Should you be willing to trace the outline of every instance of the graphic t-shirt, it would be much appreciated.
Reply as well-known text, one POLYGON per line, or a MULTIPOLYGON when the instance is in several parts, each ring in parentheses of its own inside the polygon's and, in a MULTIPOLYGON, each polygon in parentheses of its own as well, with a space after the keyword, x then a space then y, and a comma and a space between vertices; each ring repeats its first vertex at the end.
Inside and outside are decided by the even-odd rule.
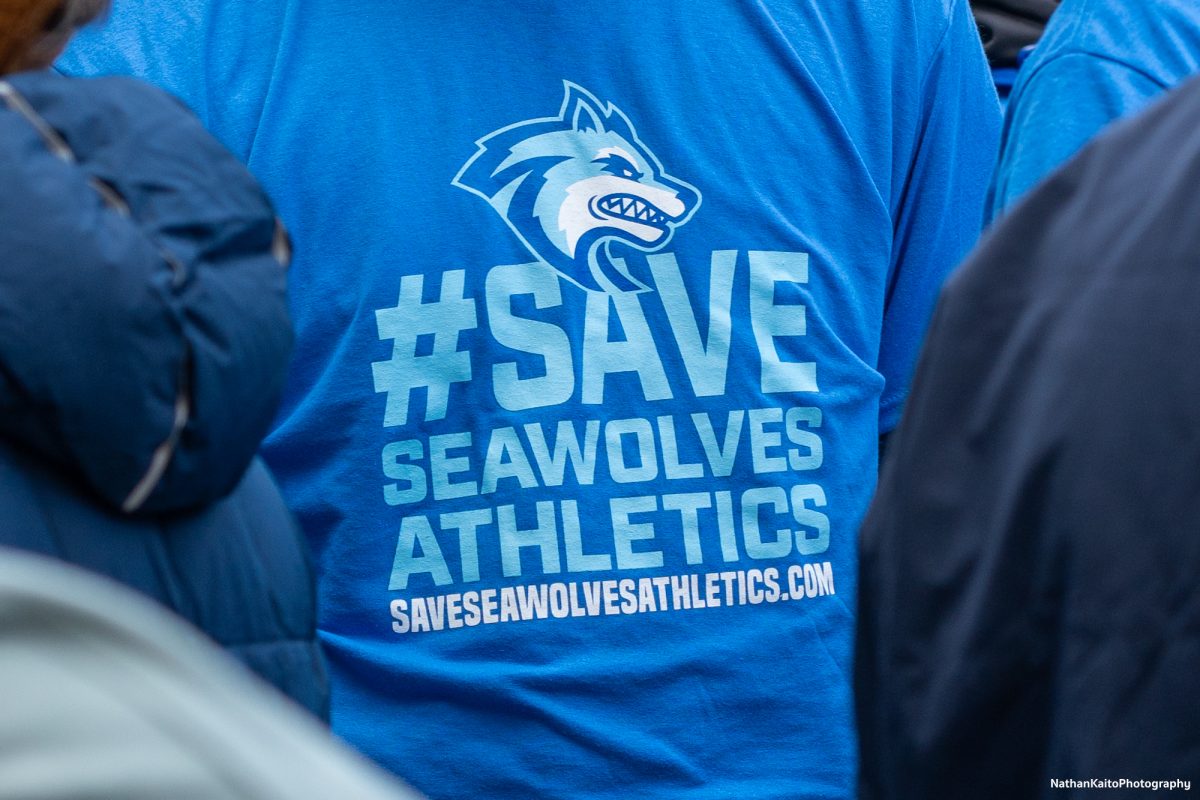
POLYGON ((296 240, 291 286, 298 344, 289 390, 265 452, 316 550, 321 586, 321 625, 334 676, 334 730, 433 797, 849 798, 853 795, 855 756, 850 687, 856 531, 875 483, 878 434, 893 427, 939 282, 976 239, 998 131, 998 105, 966 0, 774 2, 383 3, 364 0, 266 0, 253 4, 118 0, 108 28, 80 39, 61 66, 71 72, 136 72, 179 93, 268 186, 296 240))

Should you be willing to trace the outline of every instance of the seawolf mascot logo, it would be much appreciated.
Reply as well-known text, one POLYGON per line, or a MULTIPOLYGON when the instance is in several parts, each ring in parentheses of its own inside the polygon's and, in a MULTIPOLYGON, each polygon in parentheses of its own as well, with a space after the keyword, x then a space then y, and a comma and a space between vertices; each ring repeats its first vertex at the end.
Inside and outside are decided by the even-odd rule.
POLYGON ((629 119, 611 103, 605 105, 582 87, 564 81, 565 97, 559 116, 519 122, 496 131, 477 141, 479 150, 463 167, 452 183, 486 200, 536 258, 554 268, 561 276, 585 288, 613 293, 646 290, 613 251, 614 245, 626 245, 645 252, 655 252, 666 245, 677 227, 686 223, 702 202, 699 190, 666 173, 657 157, 642 143, 629 119))

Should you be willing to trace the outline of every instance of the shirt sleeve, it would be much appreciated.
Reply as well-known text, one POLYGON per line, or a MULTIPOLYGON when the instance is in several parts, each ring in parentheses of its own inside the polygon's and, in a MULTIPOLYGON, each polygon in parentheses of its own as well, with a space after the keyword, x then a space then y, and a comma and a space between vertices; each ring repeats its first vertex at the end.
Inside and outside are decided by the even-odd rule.
POLYGON ((883 317, 879 369, 886 381, 880 412, 880 433, 886 433, 896 426, 906 397, 913 367, 942 282, 976 242, 981 231, 985 196, 998 145, 1001 116, 999 102, 967 2, 955 2, 943 39, 925 73, 918 133, 901 202, 895 214, 895 231, 890 280, 883 317))
POLYGON ((4 231, 0 269, 0 434, 78 477, 110 506, 127 512, 164 513, 197 508, 234 490, 271 424, 283 386, 292 343, 280 233, 272 206, 248 172, 172 99, 141 83, 122 79, 75 81, 38 72, 13 77, 9 90, 35 111, 5 114, 0 130, 0 172, 6 192, 0 192, 0 219, 18 221, 4 231), (64 159, 43 140, 38 124, 60 132, 72 159, 64 159))
POLYGON ((1122 63, 1087 53, 1069 53, 1055 58, 1037 67, 1024 82, 1019 84, 1011 102, 987 216, 990 221, 1005 212, 1035 185, 1069 159, 1109 123, 1140 110, 1166 89, 1159 82, 1122 63))

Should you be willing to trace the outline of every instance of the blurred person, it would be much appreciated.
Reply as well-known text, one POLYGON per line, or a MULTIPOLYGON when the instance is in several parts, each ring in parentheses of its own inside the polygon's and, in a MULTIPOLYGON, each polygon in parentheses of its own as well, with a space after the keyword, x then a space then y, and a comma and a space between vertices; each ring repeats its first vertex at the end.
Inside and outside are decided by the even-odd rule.
POLYGON ((328 682, 316 632, 314 578, 304 540, 255 451, 276 407, 292 341, 285 297, 285 241, 268 200, 248 173, 178 102, 153 88, 128 79, 76 80, 45 70, 77 25, 103 10, 104 3, 0 0, 0 64, 0 235, 0 544, 46 553, 109 576, 152 596, 206 632, 266 679, 319 716, 328 715, 328 682))
POLYGON ((893 437, 875 501, 863 527, 857 684, 864 800, 1021 800, 1080 797, 1108 788, 1118 797, 1138 797, 1200 781, 1200 692, 1195 679, 1200 657, 1200 540, 1195 533, 1200 511, 1200 373, 1193 364, 1200 345, 1198 257, 1200 246, 1200 82, 1194 81, 1142 116, 1113 127, 1002 219, 947 284, 930 330, 903 422, 893 437))
POLYGON ((987 217, 992 221, 1013 206, 1028 190, 1077 152, 1085 143, 1113 121, 1145 108, 1151 101, 1200 71, 1200 5, 1193 0, 1063 0, 1033 53, 1022 67, 1007 108, 998 162, 989 195, 987 217))
POLYGON ((1022 62, 1029 51, 1040 39, 1050 17, 1058 7, 1061 0, 971 0, 971 5, 1001 101, 1007 100, 1022 62))
POLYGON ((899 417, 913 358, 941 279, 976 240, 999 127, 999 108, 966 0, 767 2, 384 3, 278 0, 246 4, 119 0, 109 26, 76 45, 59 66, 70 73, 137 73, 180 95, 267 185, 300 245, 290 281, 299 344, 282 411, 264 451, 319 555, 322 630, 334 670, 334 730, 433 797, 850 798, 855 767, 850 680, 857 528, 875 483, 878 440, 899 417))
POLYGON ((0 800, 77 800, 82 797, 133 800, 203 800, 226 797, 242 800, 419 800, 358 755, 333 740, 327 729, 247 675, 196 631, 126 588, 56 561, 0 547, 0 683, 4 688, 4 712, 0 717, 0 800))
POLYGON ((977 26, 984 44, 989 64, 994 70, 1017 68, 1022 51, 1039 41, 1050 18, 1060 4, 1062 0, 970 0, 977 26))
POLYGON ((77 28, 93 20, 107 9, 110 0, 73 0, 66 2, 59 0, 5 0, 0 5, 0 74, 48 68, 60 54, 77 28))

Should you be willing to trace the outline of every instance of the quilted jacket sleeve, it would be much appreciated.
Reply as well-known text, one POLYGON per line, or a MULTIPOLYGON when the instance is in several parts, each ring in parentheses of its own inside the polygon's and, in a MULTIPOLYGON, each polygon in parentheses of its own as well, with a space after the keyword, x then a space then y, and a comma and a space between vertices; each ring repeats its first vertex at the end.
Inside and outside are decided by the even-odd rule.
POLYGON ((292 339, 285 294, 286 241, 267 198, 245 169, 170 96, 128 79, 76 80, 48 73, 18 75, 0 86, 0 377, 0 435, 78 475, 108 504, 129 513, 174 511, 201 505, 226 494, 237 484, 270 423, 281 388, 292 339))

